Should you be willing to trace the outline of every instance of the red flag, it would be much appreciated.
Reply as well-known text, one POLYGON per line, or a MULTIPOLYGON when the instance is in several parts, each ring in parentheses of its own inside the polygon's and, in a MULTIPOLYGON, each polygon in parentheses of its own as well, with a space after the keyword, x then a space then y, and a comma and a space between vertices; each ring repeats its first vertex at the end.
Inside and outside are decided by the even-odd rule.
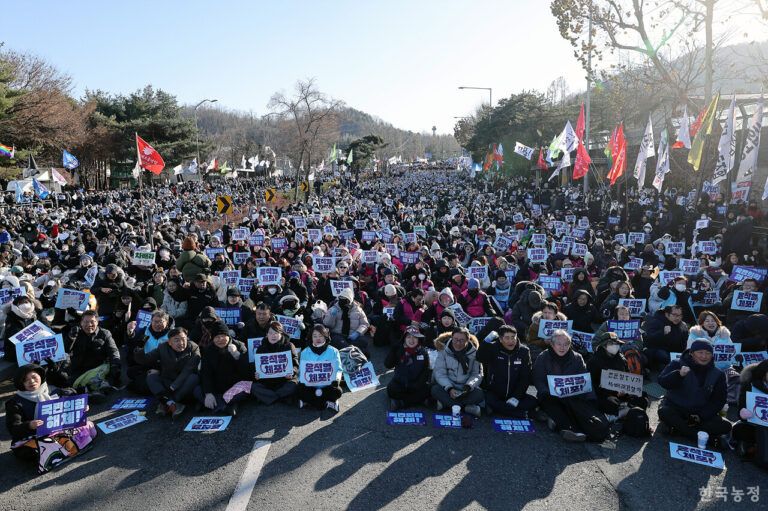
POLYGON ((163 158, 161 156, 156 150, 140 137, 136 133, 136 140, 138 155, 141 167, 157 175, 161 173, 165 165, 163 158))
POLYGON ((623 175, 626 165, 626 140, 624 134, 623 123, 619 125, 616 136, 613 154, 613 165, 608 174, 608 177, 610 181, 610 185, 614 185, 618 178, 623 175))
POLYGON ((579 115, 576 126, 575 131, 578 140, 584 142, 583 138, 586 124, 585 119, 585 112, 584 103, 582 102, 579 115))
POLYGON ((695 137, 701 127, 703 121, 708 109, 704 108, 698 115, 691 127, 690 132, 691 140, 695 137))
POLYGON ((587 175, 588 169, 591 163, 591 159, 583 143, 580 140, 577 150, 577 154, 573 174, 573 180, 577 180, 582 178, 587 175))
POLYGON ((543 147, 540 147, 540 151, 537 163, 537 167, 541 170, 547 170, 548 166, 544 158, 544 151, 543 147))
POLYGON ((488 171, 493 163, 495 159, 496 149, 495 144, 489 145, 489 150, 486 157, 483 168, 484 171, 488 171))

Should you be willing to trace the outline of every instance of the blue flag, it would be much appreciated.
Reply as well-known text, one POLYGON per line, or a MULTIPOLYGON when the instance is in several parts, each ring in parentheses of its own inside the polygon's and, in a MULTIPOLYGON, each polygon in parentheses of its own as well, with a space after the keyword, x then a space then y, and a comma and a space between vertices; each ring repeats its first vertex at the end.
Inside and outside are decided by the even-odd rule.
POLYGON ((73 170, 79 166, 79 162, 77 158, 66 150, 63 150, 63 154, 62 157, 63 161, 63 165, 66 169, 73 170))
POLYGON ((33 178, 33 186, 34 192, 41 200, 45 200, 50 194, 47 188, 41 183, 37 179, 33 178))
POLYGON ((16 203, 21 203, 26 202, 26 198, 22 189, 18 181, 15 184, 15 199, 16 203))

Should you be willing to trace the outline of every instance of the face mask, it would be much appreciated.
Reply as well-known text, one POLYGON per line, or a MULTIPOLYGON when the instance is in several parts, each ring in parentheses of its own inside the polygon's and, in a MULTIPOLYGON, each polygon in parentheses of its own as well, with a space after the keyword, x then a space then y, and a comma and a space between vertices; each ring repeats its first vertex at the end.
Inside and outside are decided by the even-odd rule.
POLYGON ((59 269, 53 269, 51 273, 53 274, 51 275, 57 276, 61 274, 61 270, 59 269))
POLYGON ((422 281, 426 279, 426 275, 422 274, 419 274, 418 278, 422 281))
POLYGON ((29 314, 33 312, 34 308, 34 305, 29 303, 19 304, 18 308, 21 312, 25 314, 29 314))
POLYGON ((619 351, 619 346, 614 344, 606 346, 606 352, 611 355, 616 355, 619 351))
POLYGON ((686 285, 684 284, 676 284, 675 287, 676 290, 680 292, 684 292, 686 289, 686 285))

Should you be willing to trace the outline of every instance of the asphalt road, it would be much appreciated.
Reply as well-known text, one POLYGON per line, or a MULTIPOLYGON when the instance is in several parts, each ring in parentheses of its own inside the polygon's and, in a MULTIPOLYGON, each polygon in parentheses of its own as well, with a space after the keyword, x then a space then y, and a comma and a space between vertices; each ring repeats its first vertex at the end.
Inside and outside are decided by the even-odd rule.
MULTIPOLYGON (((214 433, 182 432, 192 412, 175 423, 148 410, 148 421, 109 435, 100 434, 90 452, 40 477, 33 468, 19 463, 9 451, 9 437, 2 427, 0 454, 0 510, 31 510, 226 510, 245 468, 259 463, 247 461, 257 440, 270 442, 264 463, 250 498, 246 494, 247 510, 292 509, 332 510, 413 509, 489 509, 618 510, 766 509, 767 495, 760 495, 761 502, 751 503, 746 490, 766 482, 766 472, 739 460, 732 452, 725 453, 726 469, 721 471, 669 458, 668 439, 656 433, 650 442, 627 437, 601 444, 568 444, 537 422, 535 434, 507 434, 495 432, 485 416, 470 430, 435 429, 431 424, 431 411, 427 409, 427 426, 388 426, 386 422, 386 392, 383 387, 342 396, 342 410, 337 416, 280 405, 265 407, 246 404, 226 431, 214 433), (728 487, 727 500, 702 501, 699 492, 701 487, 728 487), (732 490, 743 490, 742 502, 734 503, 732 490)), ((92 407, 92 419, 97 422, 126 412, 108 411, 106 404, 92 407)), ((382 370, 383 351, 374 356, 383 386, 389 380, 382 370)), ((650 416, 656 424, 655 402, 650 416)), ((768 482, 761 489, 768 494, 768 482)))

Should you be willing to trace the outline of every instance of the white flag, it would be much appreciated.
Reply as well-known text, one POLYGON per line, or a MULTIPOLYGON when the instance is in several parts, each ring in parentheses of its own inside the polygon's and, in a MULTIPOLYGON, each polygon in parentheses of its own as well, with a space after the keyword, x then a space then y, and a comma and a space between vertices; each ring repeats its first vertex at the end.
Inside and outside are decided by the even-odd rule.
POLYGON ((644 186, 646 174, 647 159, 655 155, 655 151, 653 137, 652 121, 650 116, 640 147, 633 175, 638 180, 638 188, 642 188, 644 186))
POLYGON ((565 152, 571 152, 577 149, 578 145, 578 139, 572 126, 569 120, 566 124, 562 133, 558 138, 559 143, 557 148, 565 152))
POLYGON ((196 174, 198 170, 198 164, 196 158, 193 158, 192 162, 190 164, 185 171, 187 173, 192 174, 196 174))
POLYGON ((550 177, 547 181, 551 181, 556 176, 560 175, 561 170, 570 166, 571 164, 570 153, 566 151, 563 156, 557 168, 550 177))
POLYGON ((718 156, 713 178, 711 182, 714 185, 726 180, 728 174, 733 167, 735 160, 735 145, 734 126, 735 104, 735 96, 733 97, 729 107, 720 139, 718 147, 718 156))
POLYGON ((524 145, 519 142, 516 142, 514 150, 515 153, 524 157, 529 160, 531 160, 534 150, 533 148, 524 145))
POLYGON ((659 152, 657 160, 656 171, 653 182, 654 189, 655 187, 660 194, 666 173, 670 172, 668 133, 666 128, 661 132, 659 146, 659 152))
POLYGON ((241 166, 239 167, 243 169, 247 168, 246 165, 247 161, 245 155, 242 155, 241 162, 241 166))
POLYGON ((690 130, 689 119, 687 108, 687 104, 684 107, 683 117, 680 120, 678 133, 677 140, 674 147, 683 147, 687 149, 691 148, 690 130))
POLYGON ((317 171, 322 171, 324 169, 325 163, 324 165, 324 160, 322 160, 320 165, 317 167, 317 171))
POLYGON ((179 175, 183 173, 183 166, 180 164, 173 168, 174 172, 174 175, 179 175))
POLYGON ((757 159, 760 143, 760 133, 762 128, 763 106, 763 99, 762 97, 752 117, 746 137, 742 154, 738 175, 736 182, 741 182, 750 180, 757 168, 757 159))

